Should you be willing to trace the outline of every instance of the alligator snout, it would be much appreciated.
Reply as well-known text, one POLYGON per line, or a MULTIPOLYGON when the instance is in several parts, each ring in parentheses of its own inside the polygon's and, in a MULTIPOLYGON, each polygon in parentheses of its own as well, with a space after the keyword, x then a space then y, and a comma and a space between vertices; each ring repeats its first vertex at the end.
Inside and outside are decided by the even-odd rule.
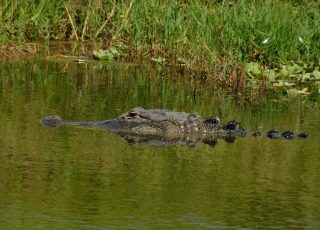
POLYGON ((63 121, 59 116, 55 115, 53 115, 45 117, 40 120, 40 123, 46 126, 53 127, 59 126, 62 122, 63 121))

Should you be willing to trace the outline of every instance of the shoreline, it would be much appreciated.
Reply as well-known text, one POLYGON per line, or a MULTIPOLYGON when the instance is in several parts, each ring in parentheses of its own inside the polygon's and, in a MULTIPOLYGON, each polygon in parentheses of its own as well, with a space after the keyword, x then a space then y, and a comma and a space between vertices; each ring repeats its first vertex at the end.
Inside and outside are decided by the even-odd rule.
MULTIPOLYGON (((293 97, 301 95, 320 94, 320 75, 319 66, 315 65, 311 68, 304 63, 291 62, 287 64, 280 65, 273 68, 256 63, 237 63, 229 62, 221 58, 216 63, 212 64, 207 61, 201 59, 193 63, 174 57, 167 55, 168 58, 155 58, 154 50, 140 50, 124 49, 123 44, 112 46, 106 49, 97 49, 100 45, 88 42, 84 43, 66 41, 54 41, 47 43, 40 42, 28 43, 21 45, 16 45, 11 43, 6 46, 2 45, 0 49, 1 58, 0 62, 4 63, 17 61, 33 57, 43 57, 61 59, 74 59, 74 61, 85 59, 100 62, 116 62, 141 63, 146 62, 162 68, 176 68, 183 73, 184 72, 192 75, 193 81, 197 84, 201 84, 205 82, 209 84, 218 85, 223 88, 228 89, 235 95, 242 97, 249 102, 260 96, 271 92, 281 97, 286 96, 293 97), (111 59, 100 58, 94 55, 96 51, 105 54, 112 51, 115 53, 111 59)), ((166 54, 163 50, 161 53, 166 54)))

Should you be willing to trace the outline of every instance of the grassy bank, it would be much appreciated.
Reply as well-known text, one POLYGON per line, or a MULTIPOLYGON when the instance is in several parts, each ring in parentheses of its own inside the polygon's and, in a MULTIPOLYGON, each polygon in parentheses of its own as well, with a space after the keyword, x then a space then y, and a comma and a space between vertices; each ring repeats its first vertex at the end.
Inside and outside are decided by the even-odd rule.
POLYGON ((58 1, 43 0, 39 1, 6 0, 2 3, 0 15, 0 43, 5 43, 9 41, 19 43, 34 41, 69 40, 94 43, 97 48, 106 48, 114 45, 125 56, 151 58, 157 62, 183 63, 194 67, 213 78, 217 78, 231 84, 239 84, 238 80, 234 80, 244 75, 258 79, 260 75, 264 79, 269 77, 265 75, 266 66, 277 72, 275 68, 285 66, 290 62, 303 68, 298 74, 308 69, 313 71, 319 66, 320 54, 320 3, 316 0, 303 0, 299 1, 287 0, 278 1, 268 0, 246 1, 224 0, 218 1, 192 0, 178 1, 166 0, 162 1, 150 0, 112 1, 114 0, 58 1), (225 79, 225 74, 230 77, 225 79))

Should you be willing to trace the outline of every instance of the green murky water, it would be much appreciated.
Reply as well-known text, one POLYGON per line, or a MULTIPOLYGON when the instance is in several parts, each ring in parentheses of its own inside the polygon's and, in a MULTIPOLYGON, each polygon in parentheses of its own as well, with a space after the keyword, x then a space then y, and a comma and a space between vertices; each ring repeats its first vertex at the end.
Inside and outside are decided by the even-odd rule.
POLYGON ((241 106, 226 93, 206 84, 195 85, 191 77, 180 75, 175 71, 160 69, 150 65, 110 64, 96 62, 78 63, 71 61, 29 60, 0 66, 0 229, 223 229, 320 229, 320 163, 319 138, 320 118, 319 97, 313 96, 309 99, 300 98, 277 101, 271 99, 252 106, 241 106), (248 138, 239 138, 232 144, 222 140, 214 147, 200 143, 193 148, 185 145, 169 146, 161 148, 130 144, 111 133, 100 130, 72 127, 47 128, 40 125, 38 119, 49 114, 57 114, 65 119, 89 121, 113 118, 126 111, 137 106, 148 108, 166 108, 178 111, 197 112, 203 116, 218 115, 225 121, 232 119, 240 120, 243 126, 252 130, 278 128, 282 130, 307 131, 310 135, 309 139, 292 141, 248 138))

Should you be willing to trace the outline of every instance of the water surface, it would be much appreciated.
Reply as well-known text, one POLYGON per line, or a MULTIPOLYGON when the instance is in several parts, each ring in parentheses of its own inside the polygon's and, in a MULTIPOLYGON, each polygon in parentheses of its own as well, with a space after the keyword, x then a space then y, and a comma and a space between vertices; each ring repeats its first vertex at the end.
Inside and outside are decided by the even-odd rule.
POLYGON ((0 229, 225 229, 320 229, 320 165, 319 136, 320 120, 319 97, 315 95, 308 98, 300 98, 276 100, 262 100, 254 105, 240 104, 227 92, 206 83, 197 85, 191 76, 180 74, 178 70, 166 69, 146 64, 92 62, 78 63, 73 61, 37 59, 0 65, 0 229), (67 120, 93 121, 113 118, 126 111, 137 106, 148 108, 165 108, 178 111, 197 112, 202 116, 219 115, 223 121, 234 119, 241 121, 242 125, 251 130, 276 128, 282 130, 307 131, 310 135, 309 139, 291 141, 249 137, 236 139, 235 143, 228 143, 222 140, 214 147, 201 143, 192 148, 186 145, 175 145, 160 148, 142 145, 133 145, 111 133, 101 130, 73 127, 48 128, 39 124, 39 118, 51 114, 57 114, 67 120))

